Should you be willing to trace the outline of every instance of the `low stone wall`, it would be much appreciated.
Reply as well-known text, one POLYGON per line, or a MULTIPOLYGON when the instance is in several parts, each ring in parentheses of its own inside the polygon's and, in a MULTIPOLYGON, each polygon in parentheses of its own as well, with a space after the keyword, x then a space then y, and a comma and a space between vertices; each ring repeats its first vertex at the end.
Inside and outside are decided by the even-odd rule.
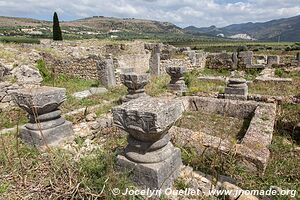
POLYGON ((224 115, 231 117, 244 118, 251 119, 251 121, 244 136, 240 141, 236 142, 209 135, 205 133, 198 131, 197 132, 187 129, 175 127, 171 128, 170 132, 172 136, 172 141, 179 146, 184 147, 191 147, 196 148, 198 153, 201 155, 204 153, 212 153, 212 149, 217 150, 225 154, 232 152, 234 152, 238 159, 238 164, 244 166, 250 170, 256 171, 263 173, 266 168, 270 154, 270 152, 268 148, 271 143, 272 139, 276 115, 276 104, 269 104, 252 101, 241 101, 200 97, 185 97, 184 101, 189 101, 189 105, 186 110, 188 111, 203 112, 224 115))
POLYGON ((87 56, 89 57, 79 58, 73 58, 75 57, 62 59, 56 58, 50 54, 46 53, 43 53, 42 56, 44 60, 51 69, 49 69, 55 72, 55 74, 66 74, 66 75, 79 77, 85 79, 91 79, 98 80, 97 66, 96 65, 98 59, 99 61, 99 57, 95 55, 87 56))
POLYGON ((233 68, 234 64, 232 57, 232 54, 228 53, 211 53, 213 54, 209 54, 206 59, 206 64, 205 64, 207 68, 215 69, 224 68, 230 69, 233 68))

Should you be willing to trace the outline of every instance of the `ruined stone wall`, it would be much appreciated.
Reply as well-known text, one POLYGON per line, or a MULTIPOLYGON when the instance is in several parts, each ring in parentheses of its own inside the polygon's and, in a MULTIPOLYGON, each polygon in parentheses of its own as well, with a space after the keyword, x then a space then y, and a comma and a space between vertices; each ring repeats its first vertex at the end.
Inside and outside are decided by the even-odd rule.
POLYGON ((115 57, 117 61, 120 68, 133 68, 135 72, 140 73, 144 73, 148 71, 149 69, 149 62, 151 54, 149 53, 141 53, 139 54, 128 54, 122 55, 115 57))
POLYGON ((56 58, 50 54, 46 53, 41 54, 47 65, 52 69, 49 70, 54 70, 55 74, 65 74, 70 76, 74 76, 86 79, 98 80, 98 76, 96 63, 99 58, 98 56, 91 55, 87 57, 81 58, 76 58, 72 57, 63 59, 56 58))
POLYGON ((208 68, 216 69, 219 68, 225 68, 229 69, 233 68, 234 64, 232 57, 232 53, 210 53, 206 58, 206 62, 205 66, 208 68))
POLYGON ((99 74, 97 70, 97 61, 103 56, 108 56, 108 55, 114 59, 114 65, 115 69, 119 68, 126 69, 133 68, 133 71, 139 73, 144 73, 148 71, 149 67, 150 52, 144 49, 144 43, 140 42, 133 42, 135 43, 121 44, 116 44, 106 45, 104 49, 100 52, 93 52, 96 54, 91 54, 86 56, 80 57, 68 56, 61 58, 56 57, 49 53, 43 53, 42 56, 43 58, 50 67, 54 69, 56 74, 62 73, 67 75, 79 77, 85 79, 99 80, 99 74))

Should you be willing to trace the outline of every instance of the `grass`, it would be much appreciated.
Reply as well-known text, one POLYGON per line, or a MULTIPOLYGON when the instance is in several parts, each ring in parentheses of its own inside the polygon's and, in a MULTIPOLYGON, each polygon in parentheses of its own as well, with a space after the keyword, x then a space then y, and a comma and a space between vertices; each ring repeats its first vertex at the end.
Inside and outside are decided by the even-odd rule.
POLYGON ((297 95, 299 94, 300 80, 300 78, 295 78, 292 83, 287 83, 281 82, 277 83, 273 82, 257 82, 249 85, 249 93, 254 94, 270 95, 275 96, 280 96, 297 95))
POLYGON ((245 119, 247 120, 232 117, 222 116, 224 115, 206 113, 196 111, 198 112, 185 112, 182 117, 176 122, 176 126, 189 129, 195 131, 201 132, 207 134, 222 138, 223 139, 227 139, 231 141, 235 141, 240 138, 244 136, 251 120, 245 119))
MULTIPOLYGON (((80 160, 76 161, 72 152, 66 150, 55 148, 49 149, 45 152, 41 152, 34 148, 23 144, 15 135, 11 134, 1 135, 0 140, 0 199, 17 199, 21 198, 38 199, 126 199, 129 197, 114 197, 111 191, 114 188, 118 188, 122 191, 130 187, 135 187, 133 183, 128 179, 129 175, 116 170, 116 165, 115 161, 118 150, 114 147, 124 147, 125 143, 120 141, 126 141, 126 136, 115 129, 105 130, 110 133, 106 138, 106 145, 101 149, 84 154, 80 160)), ((108 133, 99 132, 95 141, 99 145, 102 137, 108 133)))
MULTIPOLYGON (((60 107, 63 113, 66 113, 76 109, 88 107, 100 104, 103 105, 96 110, 95 111, 98 116, 108 112, 112 107, 118 104, 118 100, 127 93, 125 86, 120 86, 113 88, 109 89, 107 93, 103 94, 95 95, 79 100, 72 96, 73 93, 85 90, 91 87, 95 87, 99 86, 99 82, 94 80, 86 80, 74 77, 69 77, 62 74, 55 78, 45 64, 44 61, 41 60, 37 62, 37 66, 40 72, 43 77, 43 81, 42 85, 66 88, 67 99, 60 107)), ((14 111, 6 112, 0 112, 0 129, 5 128, 10 128, 17 125, 18 120, 21 125, 27 122, 26 112, 18 110, 14 111)), ((73 122, 78 122, 85 118, 81 115, 75 116, 67 117, 67 119, 73 122)))
POLYGON ((0 112, 0 129, 7 128, 11 128, 15 126, 19 123, 19 124, 23 124, 27 122, 28 121, 26 116, 26 112, 20 109, 14 109, 7 112, 0 112))
POLYGON ((228 69, 213 69, 205 68, 198 73, 204 76, 226 76, 226 77, 230 75, 230 70, 228 69))
POLYGON ((20 44, 24 43, 33 44, 40 44, 40 40, 35 38, 23 37, 18 36, 18 37, 7 36, 3 36, 1 37, 0 38, 0 42, 5 43, 13 43, 20 44))
POLYGON ((149 83, 145 86, 145 91, 148 95, 153 96, 160 96, 166 93, 167 93, 167 85, 170 81, 170 76, 166 75, 164 75, 157 77, 153 77, 151 78, 149 83))
POLYGON ((215 93, 222 92, 224 91, 225 83, 226 82, 218 81, 203 81, 198 79, 199 73, 198 71, 193 71, 185 74, 185 82, 188 88, 188 90, 186 93, 186 95, 194 95, 198 93, 215 93))
MULTIPOLYGON (((212 154, 207 155, 203 154, 199 155, 196 149, 191 147, 187 148, 182 148, 182 156, 184 164, 192 166, 194 170, 198 170, 210 174, 217 180, 220 175, 224 175, 229 176, 236 180, 239 187, 248 190, 252 189, 261 190, 268 190, 271 186, 276 186, 282 189, 297 190, 297 196, 293 198, 286 196, 272 196, 272 199, 280 200, 289 199, 300 199, 300 153, 294 152, 294 148, 300 145, 298 136, 292 134, 294 125, 300 121, 300 109, 299 104, 294 105, 292 104, 283 104, 279 109, 279 113, 283 113, 278 116, 272 143, 269 148, 271 152, 271 156, 264 175, 252 172, 237 164, 238 160, 235 156, 234 152, 224 155, 217 151, 212 154)), ((179 182, 179 187, 183 184, 179 182)))

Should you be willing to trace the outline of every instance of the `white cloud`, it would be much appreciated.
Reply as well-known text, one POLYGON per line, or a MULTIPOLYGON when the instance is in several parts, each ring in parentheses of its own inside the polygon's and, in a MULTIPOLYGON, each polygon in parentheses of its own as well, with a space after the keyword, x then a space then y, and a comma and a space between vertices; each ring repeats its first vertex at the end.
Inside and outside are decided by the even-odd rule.
POLYGON ((212 25, 223 26, 235 23, 239 23, 253 21, 265 21, 285 17, 295 16, 300 14, 300 9, 299 0, 210 0, 122 0, 34 0, 0 0, 0 15, 8 16, 29 17, 51 20, 53 12, 57 11, 61 20, 68 20, 97 15, 120 17, 129 17, 151 19, 172 22, 182 27, 190 25, 201 26, 208 26, 212 25))

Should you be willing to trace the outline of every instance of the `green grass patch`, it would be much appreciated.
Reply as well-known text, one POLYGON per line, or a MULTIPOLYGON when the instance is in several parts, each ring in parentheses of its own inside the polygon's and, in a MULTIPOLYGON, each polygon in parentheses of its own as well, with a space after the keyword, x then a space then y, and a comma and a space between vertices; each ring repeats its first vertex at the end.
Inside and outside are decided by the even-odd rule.
POLYGON ((294 95, 298 95, 300 91, 299 92, 300 84, 300 78, 294 78, 292 82, 293 83, 277 82, 255 82, 249 85, 249 93, 254 94, 268 95, 277 96, 283 96, 294 95))
POLYGON ((155 77, 151 78, 149 83, 145 86, 145 90, 148 95, 153 96, 159 96, 166 93, 168 90, 167 86, 170 81, 170 76, 166 75, 161 75, 163 76, 155 77))
POLYGON ((0 129, 7 128, 11 128, 19 124, 21 125, 26 123, 28 121, 26 112, 20 109, 14 109, 7 112, 0 112, 0 129))
POLYGON ((40 44, 40 40, 36 38, 20 37, 21 36, 17 37, 7 36, 3 36, 1 37, 0 38, 0 42, 5 43, 13 43, 20 44, 24 43, 33 44, 40 44))

